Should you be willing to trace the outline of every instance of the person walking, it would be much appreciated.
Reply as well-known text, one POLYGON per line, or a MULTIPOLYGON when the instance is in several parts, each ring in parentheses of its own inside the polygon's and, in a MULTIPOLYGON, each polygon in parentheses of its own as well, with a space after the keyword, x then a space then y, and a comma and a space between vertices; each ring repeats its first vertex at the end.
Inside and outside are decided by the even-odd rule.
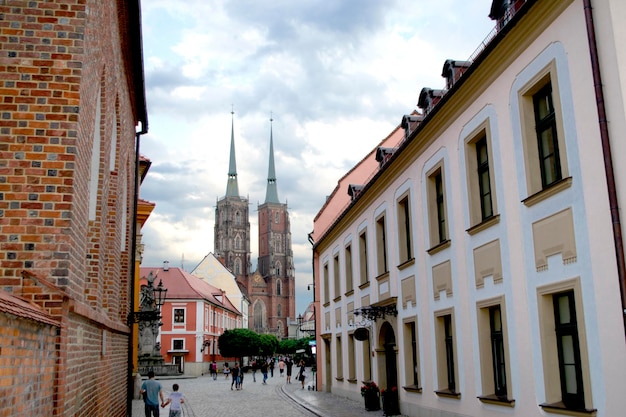
POLYGON ((275 360, 273 357, 270 361, 269 366, 270 371, 270 375, 273 379, 274 374, 275 360))
POLYGON ((251 365, 253 378, 253 382, 256 382, 256 373, 258 365, 256 360, 253 360, 252 364, 251 365))
POLYGON ((286 363, 286 382, 287 384, 291 384, 291 380, 293 364, 294 364, 291 358, 289 357, 288 356, 286 363))
POLYGON ((167 400, 161 404, 162 409, 170 403, 169 417, 182 417, 182 405, 185 401, 183 395, 179 391, 179 385, 175 383, 172 388, 173 388, 173 392, 169 395, 167 400))
POLYGON ((264 360, 261 366, 261 371, 263 375, 263 384, 265 385, 267 384, 268 370, 268 362, 265 360, 264 360))
POLYGON ((281 357, 278 364, 279 368, 279 371, 280 377, 284 377, 285 363, 284 359, 282 358, 281 357))
POLYGON ((155 380, 155 375, 154 371, 148 371, 148 377, 149 379, 143 382, 140 391, 144 398, 144 403, 145 417, 160 417, 159 406, 159 402, 163 403, 164 399, 161 384, 155 380))
POLYGON ((306 376, 305 375, 305 364, 304 360, 302 360, 299 362, 299 366, 300 368, 298 374, 298 379, 301 383, 302 387, 303 390, 304 388, 304 384, 306 376))
POLYGON ((231 371, 229 367, 227 361, 224 365, 223 374, 224 372, 225 378, 226 379, 228 379, 229 375, 230 375, 231 371))
POLYGON ((238 391, 239 387, 239 378, 240 370, 238 362, 236 362, 234 367, 232 368, 231 373, 232 376, 231 387, 230 389, 233 390, 233 384, 238 391))
POLYGON ((213 379, 214 380, 218 379, 217 378, 217 364, 215 360, 214 359, 210 365, 210 372, 213 379))

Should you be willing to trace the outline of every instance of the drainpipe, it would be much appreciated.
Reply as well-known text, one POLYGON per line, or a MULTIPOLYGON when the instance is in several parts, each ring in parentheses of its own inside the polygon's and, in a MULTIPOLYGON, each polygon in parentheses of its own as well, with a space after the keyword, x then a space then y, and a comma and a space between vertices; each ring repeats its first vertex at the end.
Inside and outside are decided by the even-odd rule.
POLYGON ((135 288, 137 252, 137 223, 140 176, 139 168, 140 154, 140 137, 148 132, 146 122, 141 122, 141 130, 136 132, 135 163, 135 176, 133 206, 131 248, 130 246, 131 253, 129 273, 130 285, 130 307, 128 324, 130 329, 128 347, 127 368, 128 366, 127 391, 127 417, 132 417, 132 400, 134 396, 133 362, 135 349, 134 344, 134 339, 136 326, 132 317, 135 310, 135 288))
POLYGON ((604 159, 605 172, 607 183, 615 249, 618 277, 620 288, 625 335, 626 335, 626 265, 624 253, 624 246, 619 211, 619 207, 611 151, 610 142, 600 68, 591 0, 583 0, 587 33, 592 67, 595 94, 599 120, 600 135, 604 159))

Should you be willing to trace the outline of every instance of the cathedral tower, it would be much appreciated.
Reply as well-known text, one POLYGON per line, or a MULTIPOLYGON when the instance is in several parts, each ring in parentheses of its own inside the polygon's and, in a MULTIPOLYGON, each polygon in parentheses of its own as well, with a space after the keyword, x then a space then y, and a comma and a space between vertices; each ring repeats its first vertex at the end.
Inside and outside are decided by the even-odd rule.
POLYGON ((257 272, 254 277, 257 283, 261 277, 266 285, 264 295, 251 293, 252 305, 251 313, 252 317, 250 321, 253 329, 259 329, 265 325, 278 335, 287 336, 289 319, 295 320, 295 280, 289 216, 287 204, 279 203, 274 162, 272 119, 270 119, 270 139, 268 175, 265 202, 258 207, 259 238, 259 252, 257 272))
POLYGON ((215 213, 214 240, 214 254, 219 259, 234 273, 238 282, 245 284, 251 268, 250 257, 250 231, 248 199, 240 196, 238 187, 235 152, 234 131, 234 112, 231 111, 231 133, 230 156, 227 187, 225 196, 217 202, 215 213))

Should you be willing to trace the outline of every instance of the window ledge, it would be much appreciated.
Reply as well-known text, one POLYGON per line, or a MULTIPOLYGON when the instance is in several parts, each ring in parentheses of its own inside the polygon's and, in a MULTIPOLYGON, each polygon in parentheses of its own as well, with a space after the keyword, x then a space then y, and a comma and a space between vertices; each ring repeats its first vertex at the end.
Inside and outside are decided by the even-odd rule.
POLYGON ((335 377, 336 381, 341 381, 339 382, 344 381, 344 378, 342 377, 336 377, 336 379, 335 377))
POLYGON ((437 396, 450 398, 459 399, 461 398, 461 393, 456 392, 452 391, 445 389, 447 390, 438 390, 434 392, 437 396))
POLYGON ((522 201, 522 203, 528 207, 532 206, 551 197, 564 190, 571 187, 572 181, 572 177, 568 177, 558 181, 546 188, 538 192, 533 194, 522 201))
POLYGON ((323 306, 324 307, 328 307, 330 306, 330 302, 328 301, 324 303, 323 306))
POLYGON ((397 266, 397 267, 399 270, 403 270, 415 264, 415 258, 412 258, 404 262, 397 266))
POLYGON ((434 246, 427 250, 428 255, 433 255, 451 246, 451 240, 448 239, 434 246))
POLYGON ((386 271, 376 277, 376 280, 379 281, 380 281, 389 277, 389 271, 386 271))
POLYGON ((500 218, 500 214, 496 214, 471 227, 465 231, 470 235, 474 235, 494 225, 499 223, 500 218))
POLYGON ((566 407, 563 402, 559 402, 555 403, 543 403, 539 405, 545 412, 562 415, 586 417, 589 416, 594 416, 598 413, 596 409, 578 409, 570 408, 566 407))
POLYGON ((334 301, 335 303, 340 301, 341 299, 341 295, 338 296, 333 299, 333 303, 334 301))
POLYGON ((415 393, 422 393, 422 388, 416 385, 407 385, 409 386, 404 386, 402 387, 405 391, 415 393))
POLYGON ((481 402, 496 405, 500 405, 505 406, 514 407, 515 403, 515 399, 510 399, 506 397, 498 396, 494 394, 490 394, 492 395, 481 396, 477 397, 481 402))
POLYGON ((359 289, 363 290, 364 289, 369 287, 370 285, 370 281, 368 281, 359 285, 359 289))
POLYGON ((354 378, 349 378, 348 377, 347 382, 354 384, 357 383, 358 380, 354 378))
POLYGON ((348 297, 354 294, 354 290, 351 290, 347 292, 344 295, 347 297, 348 297))

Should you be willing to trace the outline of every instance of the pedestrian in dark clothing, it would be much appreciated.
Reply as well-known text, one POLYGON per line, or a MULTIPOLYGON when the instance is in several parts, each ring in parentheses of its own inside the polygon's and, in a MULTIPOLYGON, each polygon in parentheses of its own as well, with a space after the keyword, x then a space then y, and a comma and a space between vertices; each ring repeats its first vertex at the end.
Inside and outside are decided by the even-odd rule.
POLYGON ((305 364, 304 360, 301 360, 299 364, 299 366, 300 368, 297 376, 299 381, 301 381, 302 387, 302 389, 304 389, 305 377, 305 364))
POLYGON ((261 366, 261 371, 263 375, 263 384, 267 384, 266 381, 267 381, 268 373, 268 365, 267 361, 263 361, 262 365, 261 366))
POLYGON ((239 390, 240 378, 240 372, 241 370, 238 363, 236 362, 234 367, 231 370, 232 381, 231 382, 231 390, 233 390, 233 384, 237 390, 239 390))
POLYGON ((274 373, 274 367, 275 365, 273 357, 269 364, 270 374, 273 379, 274 373))
POLYGON ((291 384, 291 378, 292 374, 293 362, 291 359, 292 358, 287 358, 286 365, 286 383, 291 384))

